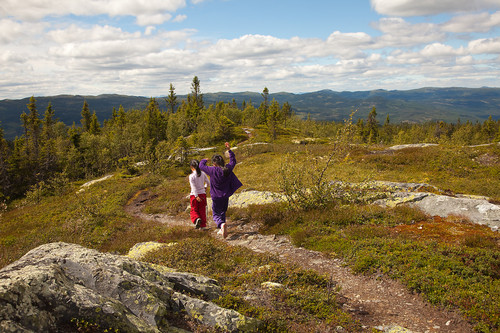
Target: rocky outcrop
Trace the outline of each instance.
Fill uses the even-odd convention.
[[[61,243],[53,243],[43,245],[29,252],[19,260],[0,270],[0,332],[71,332],[77,331],[71,321],[80,320],[97,325],[102,329],[117,329],[121,332],[183,332],[168,321],[172,318],[180,319],[185,314],[205,325],[217,327],[229,332],[242,331],[253,331],[260,325],[257,320],[245,317],[234,311],[221,308],[208,300],[220,297],[221,289],[215,280],[198,275],[175,272],[166,268],[137,261],[124,256],[102,253],[73,244]]]
[[[455,194],[449,193],[429,184],[423,183],[405,183],[381,181],[373,181],[362,184],[361,188],[372,193],[378,193],[385,198],[374,201],[375,204],[385,207],[393,207],[397,205],[404,204],[417,208],[430,215],[437,216],[446,217],[451,215],[465,218],[473,223],[485,225],[489,226],[492,230],[497,231],[500,229],[500,206],[495,204],[490,203],[486,197]],[[253,204],[258,205],[284,201],[285,199],[283,195],[276,193],[264,191],[255,191],[251,190],[235,194],[229,198],[229,207],[245,207]],[[332,182],[332,186],[344,186],[346,183],[338,182]],[[211,208],[211,202],[209,198],[208,207],[210,211]]]
[[[446,217],[451,215],[464,217],[476,224],[488,225],[493,231],[498,231],[500,227],[500,206],[491,203],[484,199],[480,199],[460,197],[454,197],[430,194],[419,200],[408,204],[418,208],[430,215],[436,216]]]
[[[443,217],[452,216],[450,215],[463,217],[474,223],[489,226],[493,231],[498,231],[500,227],[500,206],[490,203],[485,197],[460,195],[443,195],[441,190],[427,184],[384,182],[376,182],[376,185],[387,192],[388,198],[375,201],[375,203],[384,206],[393,207],[400,204],[406,204],[410,206],[415,207],[430,215]]]

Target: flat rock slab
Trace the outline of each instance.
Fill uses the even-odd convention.
[[[484,199],[463,198],[459,198],[441,195],[430,194],[417,201],[409,203],[409,205],[420,209],[429,215],[445,217],[452,215],[464,217],[476,224],[486,225],[497,232],[500,227],[500,206],[491,203]]]

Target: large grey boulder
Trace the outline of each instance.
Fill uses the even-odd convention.
[[[430,215],[435,215],[443,217],[452,215],[457,216],[462,216],[475,223],[489,226],[493,230],[498,231],[500,227],[500,206],[491,203],[484,199],[478,198],[456,197],[430,194],[418,201],[413,202],[408,205],[418,208]]]
[[[429,184],[412,183],[378,182],[372,182],[371,185],[386,192],[387,197],[373,202],[384,207],[393,207],[397,205],[404,204],[417,208],[430,215],[445,217],[453,215],[465,218],[474,223],[489,226],[493,231],[498,231],[500,227],[500,206],[489,202],[487,197],[460,195],[452,196],[437,194],[444,192]],[[425,191],[431,190],[435,193]]]
[[[76,319],[99,325],[101,329],[113,328],[123,332],[176,332],[183,331],[169,324],[169,318],[182,318],[178,314],[182,312],[206,325],[218,327],[230,332],[255,330],[260,323],[256,320],[245,317],[235,311],[221,308],[208,300],[220,297],[220,288],[215,280],[198,275],[175,272],[163,267],[137,261],[128,257],[95,251],[75,244],[59,243],[49,243],[32,250],[20,259],[0,270],[0,332],[72,332],[71,321]]]

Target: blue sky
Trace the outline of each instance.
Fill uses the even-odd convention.
[[[307,0],[65,0],[23,0],[21,7],[17,0],[0,0],[0,99],[65,94],[95,95],[109,93],[148,96],[166,95],[171,82],[179,95],[189,92],[191,82],[195,74],[200,79],[202,92],[218,92],[261,91],[265,86],[272,92],[284,91],[297,93],[328,89],[343,91],[459,86],[464,87],[499,87],[500,67],[500,0],[364,0],[343,1]]]

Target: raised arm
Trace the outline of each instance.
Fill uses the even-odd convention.
[[[200,170],[207,174],[211,176],[210,167],[206,165],[207,161],[207,159],[202,159],[199,164],[199,166]]]

